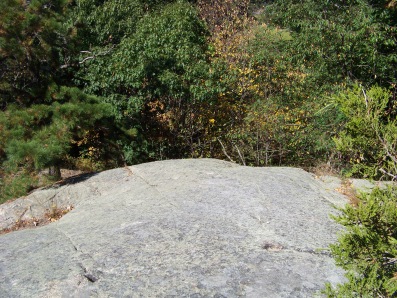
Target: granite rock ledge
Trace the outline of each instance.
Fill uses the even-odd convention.
[[[0,206],[0,228],[8,227],[18,217],[38,216],[52,203],[61,206],[74,205],[73,209],[58,221],[45,226],[0,235],[0,297],[314,297],[327,281],[333,284],[344,281],[343,271],[336,267],[327,249],[328,245],[336,241],[337,233],[342,229],[328,216],[336,211],[334,207],[346,205],[347,199],[310,174],[298,168],[252,168],[212,159],[187,159],[156,162],[111,170],[88,176],[77,182],[37,191],[26,197]]]

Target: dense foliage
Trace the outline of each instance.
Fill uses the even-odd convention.
[[[362,87],[356,86],[339,95],[335,98],[335,102],[346,118],[344,122],[344,129],[334,139],[336,145],[336,149],[341,153],[341,157],[345,159],[349,173],[368,178],[377,178],[383,175],[389,176],[394,179],[397,172],[397,123],[395,106],[389,106],[390,102],[391,94],[387,89],[375,86],[367,91]]]
[[[136,22],[133,34],[126,34],[107,54],[85,63],[85,67],[79,73],[79,78],[85,81],[85,91],[104,97],[106,102],[111,103],[118,119],[129,130],[134,129],[136,138],[127,143],[123,143],[125,156],[128,163],[151,159],[169,158],[185,156],[189,151],[195,130],[200,128],[195,127],[198,105],[210,97],[204,84],[209,70],[205,27],[192,6],[186,3],[179,2],[166,5],[161,9],[150,12]]]
[[[91,148],[89,142],[84,142],[84,146],[76,147],[92,133],[99,134],[102,127],[110,128],[110,106],[92,95],[86,94],[70,82],[73,77],[73,73],[68,64],[75,51],[73,47],[73,31],[65,26],[67,2],[62,0],[57,1],[35,0],[25,3],[21,1],[7,0],[0,3],[1,18],[0,29],[0,67],[2,71],[0,79],[0,101],[2,110],[0,114],[0,157],[1,165],[0,197],[4,199],[25,194],[27,190],[38,185],[39,181],[37,173],[44,168],[49,168],[51,176],[56,179],[60,179],[60,166],[66,166],[69,160],[81,157],[83,151]]]
[[[283,28],[289,28],[292,38],[283,57],[289,65],[294,65],[296,69],[301,71],[304,78],[300,84],[295,79],[292,83],[293,89],[289,93],[294,92],[291,98],[300,101],[304,106],[303,110],[309,111],[308,116],[298,132],[298,139],[299,145],[293,152],[298,152],[305,148],[318,159],[319,156],[327,156],[328,161],[336,166],[346,167],[345,160],[340,160],[340,152],[335,149],[332,139],[342,131],[348,119],[341,109],[334,105],[333,95],[343,93],[353,85],[359,83],[366,90],[376,85],[389,89],[392,93],[388,99],[390,108],[394,103],[396,91],[396,32],[396,10],[392,2],[380,1],[312,1],[308,0],[304,1],[285,0],[287,1],[274,1],[265,8],[264,20],[268,23],[277,25]]]
[[[397,53],[396,31],[397,13],[395,1],[302,1],[288,0],[272,2],[223,0],[212,1],[132,0],[6,0],[0,2],[0,130],[1,194],[3,198],[22,194],[24,190],[37,186],[37,173],[49,167],[58,179],[60,167],[98,170],[121,165],[168,158],[199,157],[223,158],[248,165],[292,165],[309,167],[326,163],[351,175],[394,179],[392,171],[395,166],[395,109]],[[20,185],[18,194],[4,190],[16,183]],[[364,107],[366,98],[374,105]]]

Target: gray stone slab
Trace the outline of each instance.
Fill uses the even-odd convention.
[[[334,206],[342,206],[348,201],[335,191],[326,189],[325,184],[303,170],[294,168],[252,168],[212,159],[176,160],[150,163],[102,172],[77,183],[35,192],[28,197],[0,207],[0,223],[5,226],[12,221],[15,204],[23,209],[37,201],[44,205],[53,195],[60,204],[72,204],[76,207],[57,222],[39,228],[14,232],[0,236],[0,297],[312,297],[328,282],[335,284],[344,280],[342,271],[336,268],[327,248],[334,241],[341,228],[328,216],[335,211]]]

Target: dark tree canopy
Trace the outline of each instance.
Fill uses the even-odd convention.
[[[23,172],[34,177],[43,168],[65,166],[89,170],[99,170],[127,163],[136,163],[166,158],[207,157],[224,158],[249,165],[264,165],[281,164],[310,167],[320,163],[327,163],[352,175],[368,175],[354,169],[353,156],[368,156],[363,163],[370,169],[381,169],[381,163],[394,159],[381,157],[387,145],[377,149],[377,158],[371,159],[368,144],[357,146],[356,151],[366,151],[365,155],[342,150],[336,141],[347,135],[345,130],[357,117],[343,110],[351,103],[334,100],[350,93],[353,86],[361,86],[364,91],[380,86],[383,94],[389,94],[382,119],[384,127],[391,127],[396,116],[397,16],[396,1],[348,0],[316,1],[312,0],[254,1],[222,0],[218,1],[128,0],[5,0],[0,3],[0,142],[1,175],[11,180]],[[372,144],[383,144],[375,140],[367,140]],[[385,137],[392,145],[394,140]]]

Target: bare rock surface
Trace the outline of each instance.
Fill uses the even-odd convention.
[[[333,284],[344,281],[343,272],[335,266],[327,248],[334,241],[341,228],[328,216],[335,211],[334,206],[343,206],[348,200],[305,171],[295,168],[251,168],[212,159],[194,160],[175,160],[149,163],[102,172],[95,175],[80,177],[78,181],[48,189],[37,191],[28,196],[0,206],[0,223],[3,229],[19,218],[38,216],[54,203],[60,206],[74,205],[74,209],[58,221],[45,226],[0,235],[0,297],[314,297],[327,281]]]
[[[395,185],[395,182],[389,181],[373,181],[366,179],[349,178],[344,180],[339,177],[335,176],[327,175],[317,177],[326,185],[326,190],[341,190],[344,186],[350,188],[357,194],[362,194],[369,193],[376,187],[383,189],[388,188],[386,187]]]

